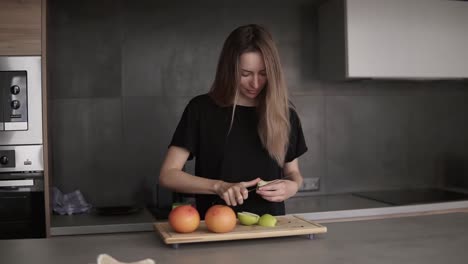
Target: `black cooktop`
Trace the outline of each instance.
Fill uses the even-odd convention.
[[[392,205],[405,205],[418,204],[433,203],[455,201],[464,200],[468,200],[468,194],[440,189],[436,188],[426,188],[422,189],[415,189],[393,190],[372,191],[364,192],[353,193],[353,195],[385,203]]]

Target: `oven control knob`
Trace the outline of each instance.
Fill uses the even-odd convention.
[[[20,102],[18,100],[14,100],[12,101],[11,102],[11,108],[16,109],[20,108]]]
[[[7,156],[1,156],[0,159],[0,164],[4,165],[8,164],[8,160],[9,161]]]
[[[20,93],[20,87],[17,85],[13,85],[13,87],[12,85],[10,89],[11,93],[11,94],[16,95]]]

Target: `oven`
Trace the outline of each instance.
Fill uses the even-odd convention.
[[[0,238],[36,238],[45,237],[46,233],[45,218],[43,148],[42,129],[42,99],[41,76],[41,58],[37,56],[12,56],[4,57],[0,56]]]
[[[46,236],[45,223],[45,211],[43,173],[39,172],[30,172],[24,173],[0,174],[0,239],[27,238],[42,238]]]

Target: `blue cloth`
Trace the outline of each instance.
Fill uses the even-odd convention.
[[[91,204],[87,203],[79,189],[67,194],[63,194],[58,188],[54,187],[52,189],[53,207],[53,211],[61,215],[68,215],[85,213],[89,212],[92,207]]]

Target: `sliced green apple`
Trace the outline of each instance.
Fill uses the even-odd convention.
[[[238,212],[237,214],[239,221],[242,225],[246,225],[248,226],[256,224],[259,220],[260,216],[256,214],[248,212]]]
[[[257,188],[261,187],[268,184],[269,183],[271,182],[269,181],[260,180],[257,184]]]
[[[276,217],[270,214],[265,214],[261,216],[258,221],[258,225],[266,227],[274,227],[276,225],[277,221]]]

